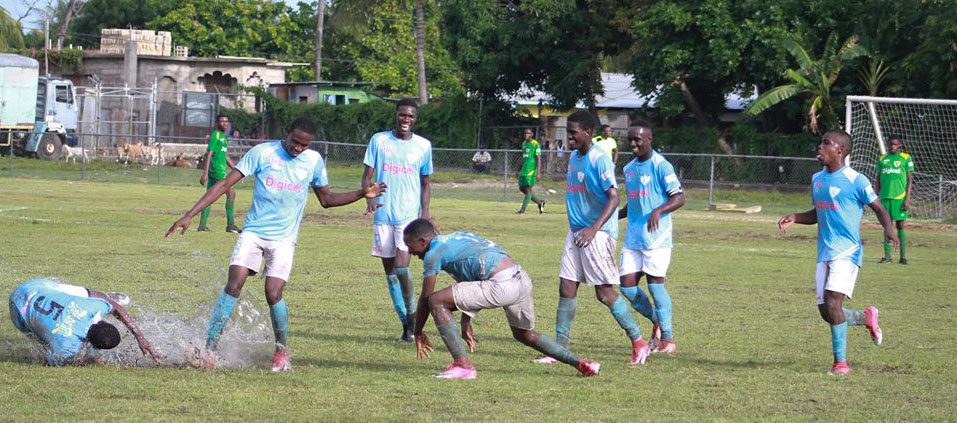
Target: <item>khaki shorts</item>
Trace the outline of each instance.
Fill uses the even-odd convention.
[[[236,265],[248,268],[253,276],[257,273],[265,260],[265,266],[262,273],[264,277],[274,277],[288,282],[291,273],[296,243],[295,239],[279,240],[266,240],[259,237],[250,232],[244,231],[239,235],[230,260],[230,265]]]
[[[569,231],[567,235],[560,266],[560,278],[572,281],[585,283],[589,285],[604,285],[608,284],[619,285],[619,273],[615,261],[615,252],[617,245],[616,241],[605,232],[599,231],[589,245],[583,248],[577,247],[574,242],[574,232]]]
[[[488,280],[482,281],[470,281],[457,283],[452,286],[453,299],[456,307],[464,313],[472,317],[480,310],[503,307],[510,327],[527,330],[534,329],[534,322],[535,316],[532,295],[532,283],[526,272],[519,265],[501,271]]]

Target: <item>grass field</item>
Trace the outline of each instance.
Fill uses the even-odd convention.
[[[428,421],[647,421],[664,419],[685,421],[954,420],[957,409],[957,335],[953,305],[957,296],[957,230],[947,225],[920,225],[909,231],[909,266],[875,264],[880,254],[879,230],[865,225],[866,257],[850,307],[880,306],[885,345],[875,348],[863,327],[849,329],[850,376],[826,377],[831,358],[829,331],[814,307],[815,227],[799,227],[782,236],[773,225],[780,212],[805,210],[809,201],[803,195],[739,194],[741,203],[763,204],[767,212],[744,216],[704,212],[707,192],[689,191],[689,206],[675,214],[676,242],[668,283],[675,305],[676,357],[653,356],[645,367],[629,367],[630,345],[608,312],[588,290],[581,290],[571,349],[603,364],[601,376],[581,379],[568,365],[533,365],[534,352],[511,339],[502,311],[484,311],[473,324],[482,343],[472,357],[480,373],[474,381],[443,381],[429,377],[449,364],[450,357],[440,344],[431,360],[416,360],[412,345],[395,343],[400,328],[387,296],[380,263],[368,255],[372,230],[360,204],[324,211],[311,199],[301,230],[294,273],[284,296],[289,304],[294,371],[283,374],[268,373],[271,331],[260,278],[250,278],[243,295],[254,307],[231,322],[230,332],[252,366],[211,371],[166,367],[101,366],[53,368],[38,364],[30,342],[9,323],[0,324],[0,420],[143,420]],[[0,293],[6,295],[28,278],[52,276],[101,290],[123,290],[133,298],[132,314],[173,362],[185,342],[202,343],[206,315],[225,279],[223,273],[236,236],[231,234],[188,232],[184,238],[162,239],[165,230],[202,193],[201,187],[186,187],[199,173],[183,172],[182,185],[55,181],[38,174],[14,178],[0,177]],[[501,181],[465,182],[465,175],[437,175],[431,211],[443,231],[470,231],[497,241],[529,272],[535,284],[537,329],[553,337],[558,263],[567,226],[559,194],[546,197],[552,204],[545,215],[516,216],[518,193],[510,189],[503,204]],[[336,190],[357,187],[358,168],[344,168],[329,174]],[[252,190],[247,182],[239,191],[237,204],[241,211],[248,206]],[[214,209],[211,226],[220,231],[224,221],[221,202]],[[435,343],[440,341],[431,322],[425,328]],[[421,263],[413,259],[413,274],[420,274]],[[646,335],[651,324],[638,319]]]

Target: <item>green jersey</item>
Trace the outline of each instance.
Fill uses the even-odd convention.
[[[218,130],[209,135],[207,151],[211,151],[212,155],[210,159],[209,170],[209,176],[221,180],[226,177],[228,168],[226,159],[228,143],[228,136]]]
[[[887,154],[880,157],[876,169],[880,179],[880,188],[879,197],[882,199],[888,199],[903,200],[907,195],[907,174],[915,170],[914,163],[909,154],[902,152],[898,154]]]
[[[533,139],[522,143],[523,163],[520,172],[520,176],[526,177],[531,176],[536,176],[538,160],[541,153],[540,150],[540,146],[537,140]]]
[[[603,151],[611,158],[614,159],[613,151],[617,149],[617,141],[612,137],[607,137],[597,136],[592,139],[592,143],[597,146]]]

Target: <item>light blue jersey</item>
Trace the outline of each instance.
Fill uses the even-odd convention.
[[[651,157],[642,163],[636,157],[623,168],[627,198],[627,215],[628,225],[624,245],[626,249],[645,250],[672,247],[672,219],[670,214],[661,214],[659,221],[657,232],[649,232],[647,226],[648,219],[653,210],[666,203],[671,196],[682,192],[681,186],[673,167],[662,155],[653,151]]]
[[[825,169],[812,176],[812,198],[818,221],[818,262],[838,260],[848,260],[861,267],[862,259],[862,246],[860,238],[860,226],[864,207],[878,198],[867,178],[849,167],[844,167],[831,174]]]
[[[425,277],[438,275],[441,270],[447,271],[457,282],[486,280],[490,278],[502,259],[508,256],[504,249],[493,242],[470,233],[461,232],[442,235],[438,235],[430,242],[428,251],[423,258]]]
[[[50,347],[45,354],[46,362],[51,365],[62,365],[73,359],[82,351],[90,327],[112,311],[111,303],[99,298],[91,298],[85,288],[63,284],[55,280],[35,279],[26,282],[15,289],[10,298],[10,314],[15,326],[22,332],[33,334]]]
[[[579,156],[577,149],[570,153],[566,182],[566,208],[570,227],[573,232],[589,227],[600,217],[602,210],[607,202],[606,191],[611,188],[617,188],[612,161],[605,152],[599,148],[592,146],[584,156]],[[609,235],[613,239],[617,239],[618,233],[618,219],[613,216],[602,225],[601,230]]]
[[[365,154],[364,164],[375,170],[375,182],[386,182],[389,191],[375,200],[384,206],[377,209],[374,215],[374,224],[402,225],[419,217],[421,210],[421,176],[430,176],[433,172],[431,143],[423,137],[413,134],[412,140],[403,140],[395,137],[391,130],[372,135]]]
[[[246,215],[243,230],[266,240],[296,239],[311,187],[322,187],[328,185],[327,170],[320,154],[312,150],[305,150],[293,159],[282,147],[282,143],[278,141],[260,144],[249,150],[234,167],[246,177],[256,175],[252,204]]]

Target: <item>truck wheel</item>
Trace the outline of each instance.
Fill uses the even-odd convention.
[[[49,160],[57,160],[61,157],[62,151],[62,144],[59,137],[57,135],[48,133],[43,135],[39,143],[37,152],[36,152],[38,159]]]

